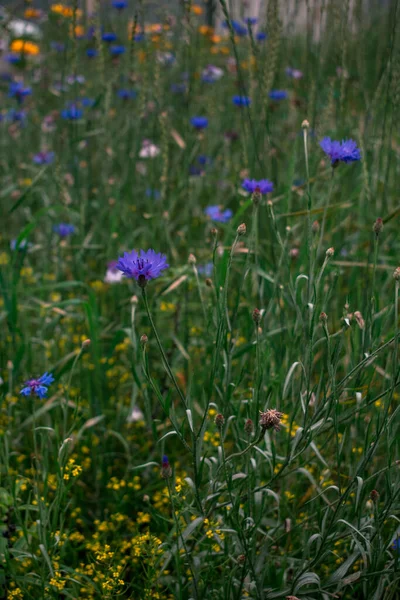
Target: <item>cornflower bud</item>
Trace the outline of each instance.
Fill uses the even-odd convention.
[[[254,424],[252,420],[250,418],[245,421],[244,428],[245,433],[250,436],[253,433],[254,429]]]
[[[259,309],[257,308],[255,308],[252,313],[252,318],[255,324],[257,325],[260,323],[261,319],[261,313]]]
[[[325,312],[321,312],[320,315],[320,321],[324,324],[328,323],[327,322],[327,318],[328,320],[327,314]]]
[[[237,229],[237,234],[240,236],[245,235],[247,231],[246,225],[247,224],[243,223],[239,225]]]
[[[165,454],[162,459],[161,476],[163,479],[167,479],[171,477],[172,475],[172,469],[169,462],[168,458]]]
[[[143,334],[140,339],[140,344],[141,342],[142,346],[145,346],[148,342],[148,336],[145,334]]]
[[[221,430],[224,424],[225,420],[223,415],[219,413],[218,413],[215,418],[215,423],[217,427],[217,428]]]
[[[188,259],[189,264],[194,265],[195,265],[197,261],[196,262],[196,258],[193,253],[189,254]]]
[[[259,423],[263,431],[263,432],[270,429],[274,429],[276,431],[280,431],[280,424],[283,414],[275,409],[269,409],[264,412],[260,411],[260,416]]]
[[[329,258],[333,256],[334,254],[334,248],[332,247],[330,248],[328,248],[326,252],[326,256]]]
[[[303,129],[308,129],[310,125],[308,120],[304,119],[301,125]]]
[[[320,229],[320,225],[318,221],[316,219],[312,224],[312,232],[313,234],[317,234],[318,233]]]
[[[400,281],[400,267],[397,267],[394,272],[393,275],[393,279],[394,277],[395,281]]]
[[[379,493],[377,490],[373,489],[370,494],[370,499],[374,502],[376,502],[379,498],[380,494]]]
[[[379,236],[383,229],[383,222],[382,218],[377,218],[373,226],[373,230],[377,238]]]

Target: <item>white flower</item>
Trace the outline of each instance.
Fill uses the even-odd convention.
[[[147,140],[143,140],[142,147],[139,153],[139,157],[142,158],[151,158],[155,157],[160,154],[160,149],[154,144],[151,141]]]
[[[108,266],[106,274],[104,278],[104,282],[107,283],[112,284],[121,282],[124,276],[122,272],[118,269],[113,268]]]

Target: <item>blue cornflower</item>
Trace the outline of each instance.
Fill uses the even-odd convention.
[[[155,200],[159,200],[161,197],[161,192],[158,190],[151,188],[147,188],[145,192],[146,196],[151,198]]]
[[[232,102],[237,106],[250,106],[251,102],[251,99],[248,97],[247,96],[235,95],[234,97],[233,95]]]
[[[113,45],[110,47],[110,51],[111,55],[115,56],[119,56],[125,53],[125,46],[121,45]]]
[[[245,36],[247,33],[247,28],[240,23],[240,22],[235,20],[231,20],[231,22],[232,28],[235,34],[239,36]],[[223,24],[223,27],[228,28],[229,28],[229,24],[226,20]]]
[[[400,552],[400,537],[397,536],[393,541],[391,546],[393,550]]]
[[[210,206],[205,209],[205,214],[210,217],[210,219],[217,222],[226,223],[232,218],[233,214],[232,209],[225,209],[223,212],[218,205],[213,205],[215,206]]]
[[[47,396],[48,386],[55,381],[53,375],[46,372],[40,378],[36,379],[31,379],[26,382],[24,388],[19,392],[24,396],[36,395],[40,398],[44,398]]]
[[[70,120],[77,120],[83,117],[83,111],[75,106],[76,105],[71,105],[70,107],[61,111],[61,116],[63,119]]]
[[[120,10],[121,10],[127,7],[128,6],[128,2],[125,0],[113,0],[112,3],[112,7],[117,9]]]
[[[197,129],[203,129],[207,127],[208,125],[208,120],[206,117],[196,116],[191,118],[190,119],[190,123]]]
[[[134,35],[134,41],[139,42],[143,41],[145,39],[145,35],[143,33],[139,33]]]
[[[108,43],[110,43],[116,41],[117,37],[117,36],[115,33],[111,32],[107,32],[102,34],[102,40]]]
[[[90,98],[84,97],[86,98],[82,98],[81,101],[82,106],[86,107],[90,107],[94,106],[95,102],[95,100]]]
[[[10,53],[5,56],[5,60],[11,64],[15,64],[21,61],[22,59],[22,55],[20,54],[14,53]]]
[[[185,83],[177,83],[179,84],[174,83],[172,84],[171,85],[171,92],[179,94],[187,92],[186,91],[187,87]]]
[[[147,250],[148,251],[140,250],[139,254],[136,250],[124,253],[123,257],[119,257],[116,267],[125,274],[126,277],[135,278],[143,288],[147,282],[160,276],[162,271],[169,267],[164,254],[158,253],[151,249]]]
[[[197,269],[199,274],[202,274],[206,276],[206,277],[210,277],[212,275],[213,269],[213,263],[211,262],[209,262],[204,265],[199,265]]]
[[[258,41],[265,41],[267,38],[267,34],[264,32],[258,32],[256,35],[257,42]]]
[[[119,89],[117,92],[117,94],[120,98],[125,100],[137,98],[137,92],[133,90],[125,89]]]
[[[57,41],[51,41],[50,44],[51,49],[56,50],[54,51],[62,53],[65,49],[65,44],[61,42]]]
[[[55,153],[51,151],[42,151],[34,155],[33,160],[34,163],[40,165],[50,164],[54,161]]]
[[[93,48],[88,48],[86,51],[86,53],[87,57],[92,58],[96,57],[98,54],[98,53],[97,49]]]
[[[14,97],[21,103],[25,97],[32,94],[32,88],[28,87],[24,87],[22,83],[18,82],[12,82],[9,86],[9,97]]]
[[[287,91],[283,90],[271,90],[269,93],[269,97],[270,99],[279,101],[280,100],[287,99],[288,95]]]
[[[244,19],[245,23],[249,25],[253,26],[258,23],[258,19],[254,17],[251,17]]]
[[[14,122],[18,122],[22,123],[25,121],[26,117],[26,112],[22,110],[19,111],[12,109],[8,111],[7,116],[8,119]]]
[[[61,223],[59,224],[54,226],[53,229],[54,232],[59,234],[61,238],[62,237],[67,237],[75,233],[75,227],[71,224]]]
[[[260,180],[258,181],[254,179],[252,180],[248,179],[244,179],[242,183],[242,188],[251,193],[267,194],[273,191],[275,185],[270,181],[266,179]]]
[[[329,137],[325,137],[320,142],[320,146],[325,153],[330,157],[332,166],[337,165],[340,161],[346,163],[361,160],[361,155],[356,143],[354,140],[344,140],[341,142],[333,140]]]
[[[199,155],[197,158],[198,163],[205,166],[206,165],[208,165],[212,163],[212,159],[206,155]]]
[[[172,475],[172,469],[170,465],[169,460],[167,455],[163,455],[162,460],[161,476],[163,479],[167,479],[171,477]]]

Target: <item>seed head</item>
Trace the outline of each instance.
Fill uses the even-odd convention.
[[[237,229],[237,234],[240,236],[245,235],[247,231],[246,225],[247,224],[243,223],[239,225]]]
[[[373,226],[373,230],[377,238],[379,236],[383,229],[383,222],[382,218],[377,218]]]
[[[224,425],[225,419],[223,415],[219,413],[218,413],[215,418],[215,423],[218,429],[222,429],[223,425]]]
[[[280,424],[283,414],[275,409],[269,409],[264,412],[260,411],[260,416],[259,423],[263,431],[271,429],[278,431],[280,430]]]

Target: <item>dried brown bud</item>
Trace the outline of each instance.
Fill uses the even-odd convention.
[[[373,230],[377,238],[379,236],[383,229],[383,222],[382,218],[377,218],[373,226]]]
[[[195,265],[197,261],[196,260],[196,256],[195,258],[194,254],[189,254],[188,259],[189,264],[194,265]]]
[[[143,334],[140,339],[140,342],[143,346],[147,344],[148,342],[148,336],[145,334]]]
[[[255,324],[259,324],[261,320],[261,313],[259,309],[257,308],[255,308],[252,313],[252,318]]]
[[[247,231],[246,225],[247,224],[243,223],[239,225],[237,229],[237,234],[240,235],[238,236],[245,235]]]
[[[205,281],[206,285],[211,288],[213,285],[212,280],[210,278],[206,278]]]
[[[218,429],[222,429],[223,426],[225,421],[224,417],[222,414],[218,413],[215,418],[215,423],[218,428]]]
[[[326,255],[328,258],[333,256],[334,254],[334,249],[335,248],[331,247],[326,250]]]
[[[283,418],[283,414],[275,409],[269,409],[264,412],[260,412],[260,416],[259,423],[263,431],[271,429],[278,431],[280,430],[280,423],[282,416]]]
[[[253,433],[254,429],[254,424],[253,422],[250,418],[246,420],[244,426],[244,430],[247,435],[251,435]]]
[[[328,320],[327,314],[325,312],[321,312],[320,315],[320,321],[324,324],[328,323],[327,322],[327,318]]]
[[[379,498],[380,494],[379,493],[377,490],[373,489],[370,494],[370,499],[374,502],[376,502]]]
[[[393,274],[393,278],[397,281],[400,281],[400,267],[397,267],[394,272]]]
[[[316,219],[312,224],[312,230],[313,234],[317,234],[318,233],[320,229],[320,225],[318,221]]]

